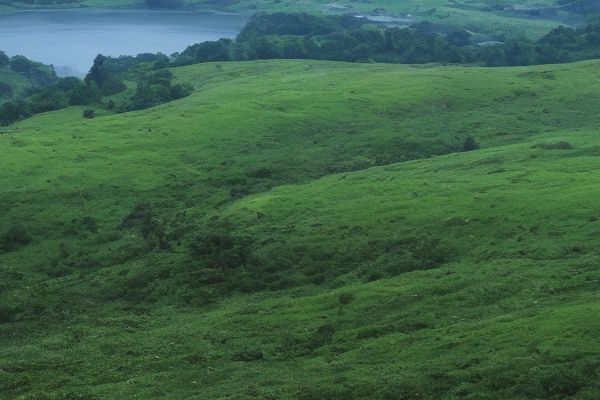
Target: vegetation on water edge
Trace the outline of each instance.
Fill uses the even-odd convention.
[[[251,60],[256,59],[316,59],[337,61],[407,63],[411,64],[428,63],[452,63],[491,66],[512,66],[569,62],[600,57],[600,19],[590,16],[589,23],[585,28],[577,29],[562,27],[556,28],[535,42],[522,37],[508,39],[498,37],[482,42],[477,40],[476,36],[467,31],[450,30],[443,26],[425,22],[413,25],[409,28],[390,28],[350,16],[342,17],[276,13],[272,14],[255,14],[235,40],[224,39],[214,42],[201,43],[190,46],[173,60],[173,65],[186,65],[199,62]]]
[[[168,63],[166,56],[159,54],[141,54],[134,57],[109,58],[100,55],[96,58],[90,71],[83,80],[72,77],[56,79],[54,83],[30,91],[22,97],[15,100],[6,102],[0,106],[0,125],[9,125],[20,120],[25,119],[37,114],[66,108],[70,106],[94,106],[117,112],[126,112],[147,108],[184,97],[190,94],[192,89],[189,85],[172,83],[173,77],[170,71],[163,69]],[[135,88],[130,94],[124,79],[130,79]]]
[[[29,60],[22,56],[8,57],[4,52],[0,51],[0,103],[25,95],[28,91],[48,85],[58,80],[52,67],[48,66]]]

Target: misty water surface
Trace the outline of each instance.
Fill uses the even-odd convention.
[[[133,55],[146,52],[170,54],[182,50],[190,44],[226,37],[231,38],[235,37],[247,20],[247,16],[159,11],[83,10],[61,10],[57,11],[30,11],[0,16],[0,49],[11,56],[20,54],[35,60],[54,65],[60,75],[72,75],[81,76],[88,71],[95,56],[100,53],[113,56],[126,55]]]

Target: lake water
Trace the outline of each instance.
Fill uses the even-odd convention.
[[[29,11],[0,16],[0,49],[11,56],[19,54],[34,60],[54,65],[58,74],[64,76],[68,75],[83,76],[89,69],[95,56],[100,53],[113,56],[130,55],[147,52],[161,52],[168,55],[184,49],[191,44],[223,38],[232,38],[237,35],[247,20],[248,16],[179,12],[134,10],[130,11],[112,10],[61,10],[59,11]]]

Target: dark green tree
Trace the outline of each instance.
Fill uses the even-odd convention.
[[[93,82],[95,83],[102,94],[108,96],[118,93],[126,89],[126,86],[118,76],[118,75],[109,71],[106,65],[108,58],[100,54],[95,59],[92,67],[84,80],[89,86]]]
[[[479,145],[473,136],[469,135],[464,139],[463,146],[462,150],[465,152],[472,151],[479,149]]]

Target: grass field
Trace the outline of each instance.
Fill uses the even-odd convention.
[[[178,79],[196,87],[192,96],[148,110],[83,120],[79,107],[40,115],[0,131],[0,399],[597,399],[600,377],[598,234],[600,230],[600,163],[598,61],[564,65],[496,69],[294,61],[200,64],[173,70]],[[482,149],[461,152],[466,136],[475,136]]]

